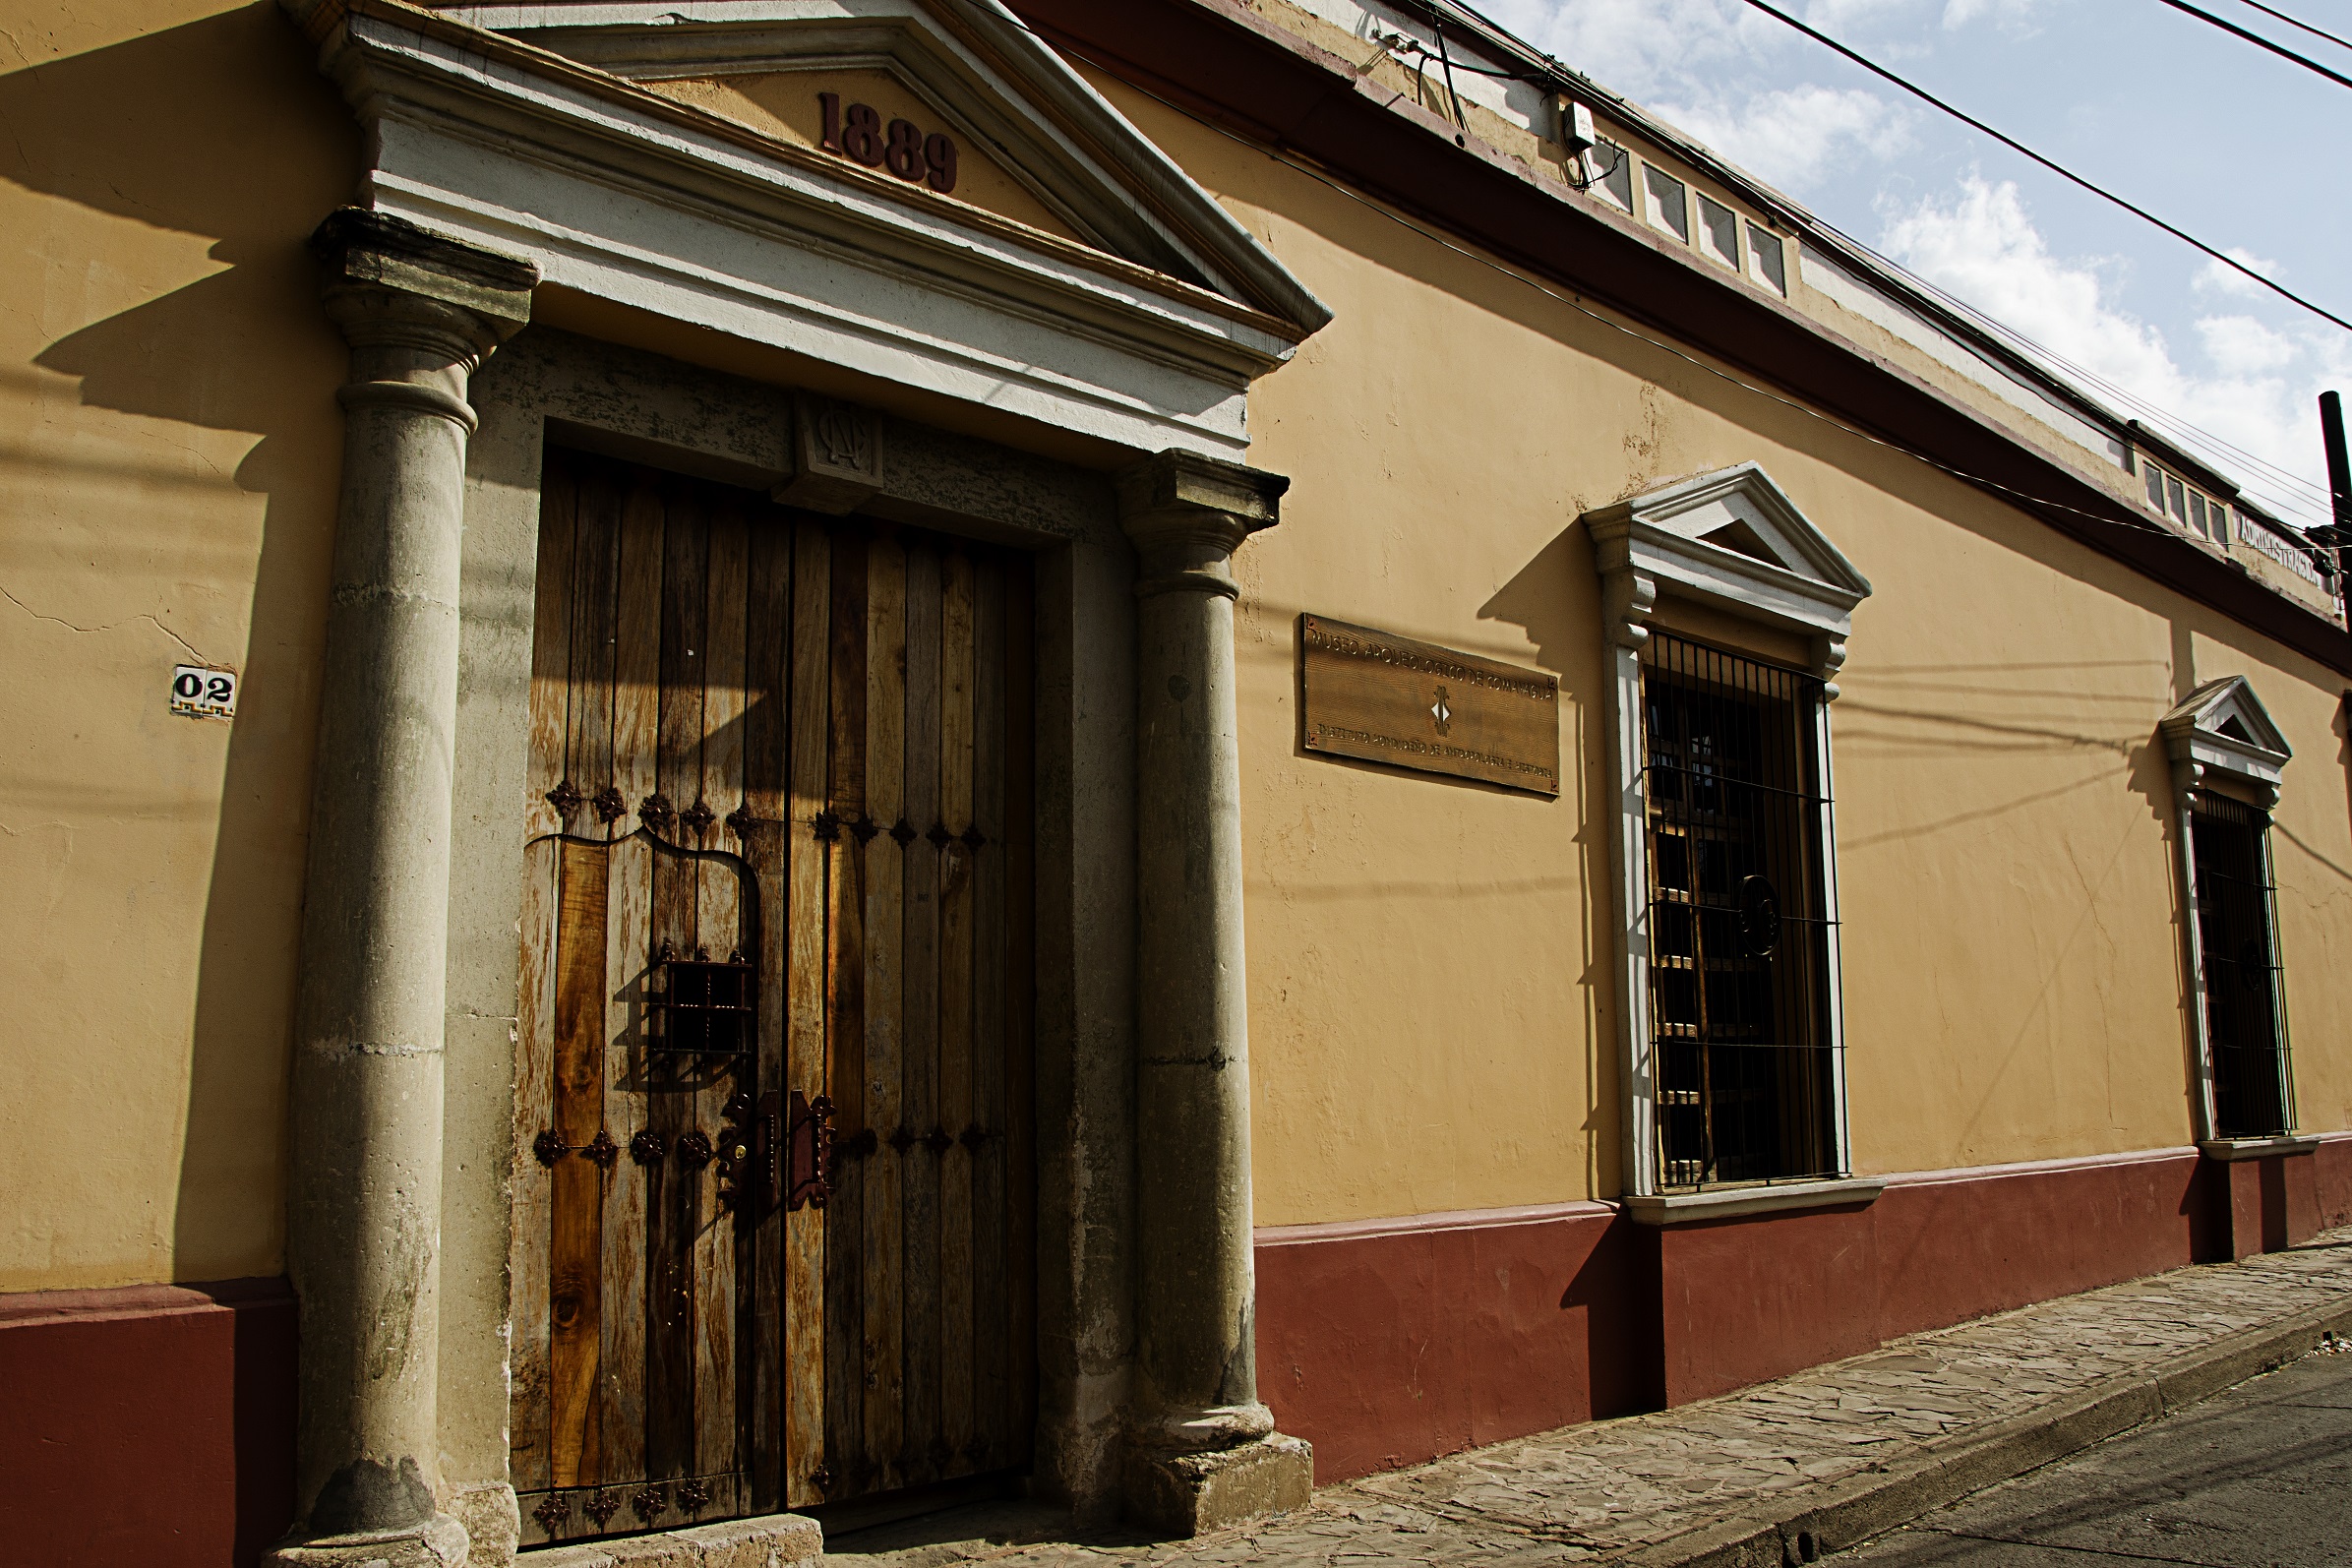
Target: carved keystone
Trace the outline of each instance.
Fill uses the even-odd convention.
[[[881,423],[874,411],[803,393],[795,399],[793,452],[796,475],[771,491],[775,501],[830,514],[848,514],[882,488]]]

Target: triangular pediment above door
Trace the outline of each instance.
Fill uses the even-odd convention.
[[[913,203],[944,199],[1219,294],[1284,322],[1304,336],[1330,314],[1235,220],[1038,36],[990,0],[866,0],[850,13],[832,0],[568,0],[539,7],[453,5],[440,12],[570,60],[777,142],[883,176]]]

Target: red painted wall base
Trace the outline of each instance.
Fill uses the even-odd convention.
[[[2325,1138],[2312,1156],[2317,1227],[2322,1232],[2352,1223],[2352,1135]]]
[[[1284,1429],[1313,1442],[1320,1484],[1561,1425],[1685,1403],[1872,1350],[1886,1340],[2189,1264],[2297,1245],[2321,1229],[2352,1222],[2352,1138],[2330,1138],[2313,1154],[2219,1165],[2192,1149],[1894,1177],[1874,1204],[1650,1229],[1597,1203],[1260,1232],[1257,1249],[1259,1388]]]
[[[1257,1249],[1259,1377],[1284,1430],[1312,1440],[1323,1484],[1541,1430],[1696,1399],[1874,1348],[1884,1340],[2182,1265],[2298,1244],[2318,1231],[2352,1223],[2352,1137],[2333,1137],[2312,1154],[2219,1165],[2188,1152],[1897,1177],[1869,1208],[1769,1216],[1661,1230],[1632,1224],[1598,1202],[1261,1233]],[[296,1347],[294,1302],[282,1280],[0,1297],[0,1557],[65,1568],[214,1568],[255,1563],[291,1519]]]
[[[52,1568],[245,1568],[286,1531],[292,1513],[296,1333],[295,1299],[280,1279],[0,1297],[0,1559]]]
[[[2228,1230],[2228,1254],[2240,1259],[2299,1244],[2320,1231],[2321,1200],[2317,1154],[2275,1155],[2218,1164],[2214,1174],[2223,1192],[2223,1212]]]

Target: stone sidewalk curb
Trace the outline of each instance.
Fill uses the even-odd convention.
[[[2273,1323],[2240,1332],[2184,1356],[2161,1371],[2119,1374],[2022,1414],[1927,1445],[1914,1456],[1829,1484],[1792,1490],[1772,1510],[1755,1509],[1598,1560],[1627,1568],[1787,1568],[1869,1540],[1950,1503],[2210,1397],[2313,1351],[2326,1335],[2352,1330],[2352,1302],[2307,1309]]]

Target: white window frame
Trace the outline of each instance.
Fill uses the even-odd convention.
[[[1611,206],[1631,215],[1637,211],[1641,189],[1640,160],[1628,148],[1600,136],[1593,148],[1585,153],[1590,173],[1587,189]],[[1626,195],[1622,201],[1607,182],[1621,173],[1625,181]],[[1613,161],[1604,161],[1604,154],[1614,154]]]
[[[2192,818],[2195,797],[2202,791],[2225,795],[2268,813],[2276,807],[2284,768],[2293,752],[2248,681],[2234,675],[2202,684],[2167,713],[2157,726],[2171,763],[2176,873],[2184,955],[2195,1040],[2197,1137],[2201,1147],[2217,1159],[2300,1147],[2317,1141],[2299,1134],[2258,1139],[2224,1139],[2219,1136],[2201,919],[2196,894],[2198,870]],[[2285,1104],[2295,1105],[2282,1004],[2274,1011]],[[2264,880],[2273,880],[2267,829],[2261,842]],[[2274,902],[2269,918],[2271,943],[2280,941]],[[2249,740],[2224,732],[2232,720]]]
[[[1743,216],[1737,210],[1702,191],[1694,191],[1692,244],[1699,253],[1735,272],[1743,271],[1740,233]],[[1715,226],[1710,220],[1710,209],[1728,219],[1731,237],[1730,251],[1727,255],[1714,244]]]
[[[1658,164],[1643,161],[1637,196],[1642,203],[1645,217],[1652,227],[1686,245],[1691,244],[1690,226],[1692,221],[1691,186],[1689,181]],[[1682,221],[1679,229],[1675,226],[1652,182],[1654,177],[1670,183],[1679,195]]]
[[[1747,274],[1762,287],[1784,298],[1788,297],[1789,239],[1751,218],[1746,219]],[[1763,264],[1764,246],[1766,242],[1779,258],[1780,275],[1777,280]]]
[[[1643,732],[1643,651],[1661,594],[1782,634],[1804,637],[1811,652],[1809,671],[1825,684],[1814,717],[1823,799],[1833,799],[1830,710],[1855,606],[1871,592],[1870,583],[1754,461],[1670,484],[1584,514],[1602,585],[1603,632],[1612,666],[1606,686],[1615,907],[1621,998],[1614,1011],[1622,1087],[1623,1188],[1629,1213],[1657,1225],[1762,1210],[1869,1201],[1883,1183],[1844,1176],[1669,1194],[1661,1193],[1649,969],[1649,829]],[[1843,1063],[1844,1036],[1839,957],[1834,940],[1828,958],[1834,1154],[1839,1173],[1852,1170]],[[1825,914],[1839,918],[1833,824],[1823,821]],[[1732,530],[1741,548],[1718,541]]]

